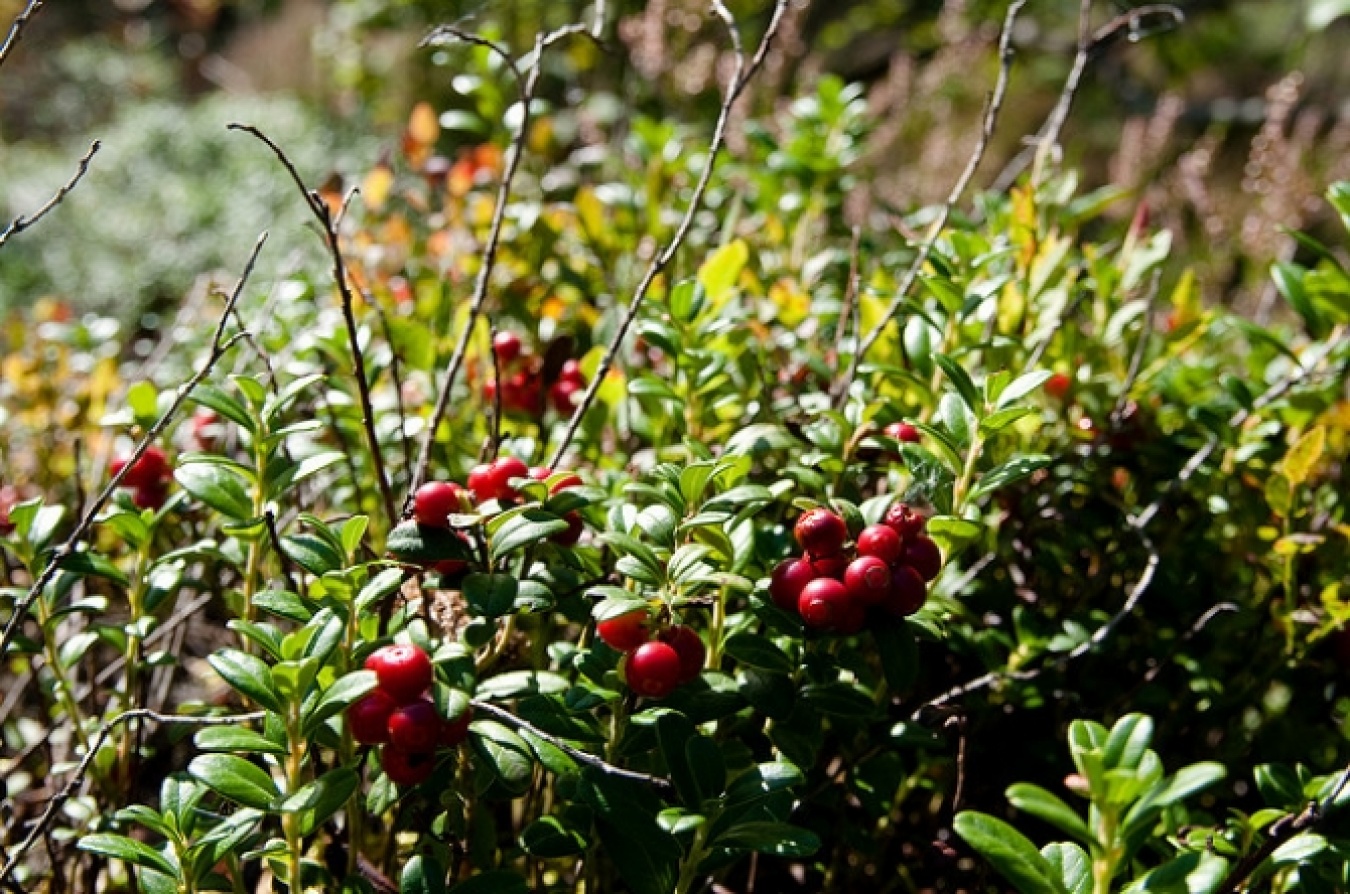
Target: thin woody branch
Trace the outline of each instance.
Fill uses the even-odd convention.
[[[0,247],[2,247],[14,236],[33,226],[59,205],[78,184],[87,172],[91,160],[101,147],[100,141],[94,140],[89,149],[81,159],[73,176],[64,184],[57,191],[44,205],[31,215],[16,217],[0,235]]]

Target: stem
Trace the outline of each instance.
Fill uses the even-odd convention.
[[[975,469],[982,451],[983,441],[978,435],[974,439],[967,454],[961,477],[956,483],[953,492],[953,513],[960,516],[964,507],[965,499],[973,479]]]
[[[83,751],[88,752],[90,745],[74,693],[59,658],[59,651],[55,643],[55,638],[48,633],[48,626],[51,619],[44,599],[38,599],[37,608],[39,624],[43,632],[43,654],[48,667],[54,678],[54,688],[62,707],[67,713],[73,725],[79,743]]]
[[[286,722],[289,749],[285,764],[285,769],[288,793],[293,794],[301,788],[305,743],[300,734],[299,705],[293,704],[288,707]],[[298,894],[301,890],[301,867],[303,852],[303,840],[298,827],[299,816],[295,812],[282,815],[282,824],[289,854],[288,887],[290,894]]]
[[[707,659],[707,668],[716,669],[720,664],[721,653],[726,619],[726,605],[727,589],[725,585],[719,589],[713,605],[710,634],[710,641]]]
[[[140,683],[140,662],[142,642],[139,630],[143,614],[143,604],[146,586],[149,538],[138,548],[131,586],[128,592],[129,615],[126,644],[124,651],[125,677],[124,691],[122,695],[122,710],[134,710],[138,705],[138,691]],[[139,733],[134,729],[127,729],[119,742],[117,755],[118,779],[120,784],[130,784],[134,743]]]
[[[708,823],[704,822],[697,830],[689,852],[684,861],[674,894],[690,894],[699,877],[698,868],[706,852],[706,842]]]

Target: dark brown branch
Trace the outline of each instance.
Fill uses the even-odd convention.
[[[122,724],[135,720],[149,720],[163,724],[203,726],[233,725],[264,719],[266,712],[253,712],[239,715],[194,717],[178,715],[166,715],[147,709],[135,709],[121,713],[103,725],[90,747],[62,789],[48,803],[43,813],[34,824],[27,835],[0,870],[0,882],[8,880],[20,861],[45,832],[61,809],[83,782],[94,760],[114,729]]]
[[[0,65],[4,64],[13,49],[17,44],[25,28],[36,13],[43,7],[45,0],[29,0],[25,8],[13,22],[4,42],[0,47]]]
[[[475,699],[472,703],[473,710],[506,725],[527,733],[559,749],[578,762],[594,768],[608,775],[633,781],[656,788],[667,794],[675,793],[673,785],[667,779],[614,766],[597,756],[581,750],[552,735],[541,730],[510,712],[484,701]]]
[[[306,187],[298,171],[282,149],[261,131],[252,125],[230,123],[227,128],[251,134],[262,142],[273,152],[302,193],[311,212],[320,224],[332,262],[333,276],[339,292],[362,412],[362,423],[386,514],[391,525],[397,521],[397,514],[375,425],[375,418],[354,309],[354,297],[340,243],[337,219],[317,192]],[[350,192],[343,200],[343,211],[352,197]]]
[[[705,163],[682,220],[667,245],[656,255],[636,289],[618,329],[612,338],[549,463],[550,467],[559,467],[587,412],[593,404],[599,389],[613,365],[652,285],[670,263],[686,239],[702,203],[723,146],[732,108],[763,63],[781,24],[789,0],[778,0],[769,24],[753,58],[747,64],[734,18],[721,2],[714,2],[713,8],[726,24],[736,51],[736,67],[723,99]]]
[[[226,339],[224,333],[227,322],[253,270],[267,237],[265,231],[256,242],[239,281],[221,314],[214,333],[208,358],[187,383],[179,388],[170,406],[149,429],[127,460],[88,507],[70,535],[53,553],[46,567],[25,595],[16,601],[11,616],[0,635],[0,655],[5,655],[34,601],[55,576],[62,562],[70,556],[89,531],[96,517],[125,477],[165,429],[196,387],[200,384],[229,349],[243,337],[242,331]]]
[[[79,162],[76,172],[66,183],[61,186],[47,203],[30,216],[20,216],[14,219],[0,235],[0,247],[4,246],[10,238],[22,232],[37,223],[63,201],[68,194],[76,187],[87,171],[91,160],[101,147],[100,141],[94,140],[89,149]]]
[[[963,171],[939,210],[936,218],[930,225],[928,234],[898,287],[894,298],[883,316],[856,347],[848,372],[838,392],[838,400],[844,399],[863,359],[900,311],[943,230],[953,208],[964,194],[986,153],[1006,95],[1013,59],[1011,37],[1017,16],[1027,0],[1013,0],[1008,7],[999,41],[999,70],[996,82],[986,104],[978,142]]]

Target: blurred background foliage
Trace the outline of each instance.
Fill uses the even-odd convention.
[[[284,265],[319,245],[298,226],[302,213],[279,172],[257,164],[256,149],[223,129],[230,120],[250,120],[277,138],[311,180],[335,173],[359,176],[393,154],[410,111],[419,100],[437,109],[447,150],[500,140],[461,69],[463,54],[417,45],[431,26],[446,21],[487,29],[523,53],[538,29],[577,20],[592,4],[535,0],[73,0],[46,5],[0,80],[0,212],[7,219],[35,206],[65,179],[92,137],[103,140],[104,152],[67,208],[44,223],[44,237],[15,240],[0,263],[0,310],[28,306],[44,296],[133,321],[171,309],[201,276],[228,264],[261,228],[273,229]],[[1124,33],[1095,56],[1063,141],[1087,188],[1108,184],[1140,197],[1197,271],[1206,299],[1266,315],[1277,303],[1263,271],[1272,260],[1292,260],[1298,248],[1284,228],[1321,229],[1326,184],[1350,176],[1350,72],[1339,51],[1350,31],[1346,0],[1181,0],[1185,23]],[[858,204],[841,210],[840,226],[864,209],[906,212],[945,195],[974,143],[980,106],[995,74],[992,48],[1005,7],[1003,0],[833,1],[795,4],[782,44],[750,102],[758,112],[810,88],[826,72],[864,85],[873,127],[850,163]],[[709,122],[716,77],[729,63],[724,37],[700,0],[608,2],[609,52],[580,43],[554,58],[542,95],[555,106],[581,105],[598,120],[616,108],[635,108],[656,120]],[[1029,5],[1014,36],[1019,58],[1002,122],[976,184],[999,183],[1053,103],[1074,55],[1078,2],[1048,0]],[[771,5],[765,0],[731,3],[747,31],[760,30]],[[1095,2],[1096,26],[1143,4]],[[8,21],[23,7],[19,0],[0,0],[0,19]],[[586,143],[581,126],[553,140]],[[733,134],[733,151],[744,152],[744,134]]]

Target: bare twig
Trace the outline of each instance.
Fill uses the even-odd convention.
[[[1059,138],[1081,83],[1083,74],[1086,69],[1093,42],[1091,24],[1092,0],[1080,0],[1078,37],[1075,58],[1056,104],[1052,109],[1038,138],[1033,173],[1033,181],[1038,182],[1048,159],[1059,149]]]
[[[179,388],[170,406],[148,430],[127,460],[88,507],[70,535],[53,553],[47,565],[26,594],[15,602],[12,614],[0,636],[0,655],[6,654],[32,603],[52,580],[63,562],[75,553],[76,548],[90,530],[96,517],[125,477],[165,429],[194,390],[205,378],[228,350],[244,336],[242,332],[225,339],[226,324],[252,272],[267,237],[265,231],[258,239],[246,264],[238,284],[230,296],[217,324],[207,359],[189,381]]]
[[[27,835],[0,870],[0,882],[9,879],[17,865],[51,824],[57,814],[83,782],[91,765],[113,730],[120,725],[135,720],[150,720],[162,724],[204,726],[232,725],[264,719],[266,714],[262,712],[223,716],[219,715],[197,717],[178,715],[167,715],[143,708],[123,712],[104,724],[71,776],[61,790],[48,803],[43,813],[34,824]]]
[[[721,2],[713,2],[714,12],[726,23],[736,54],[736,66],[724,96],[702,171],[681,221],[670,240],[652,261],[635,291],[626,311],[569,423],[548,464],[555,468],[559,467],[587,412],[591,407],[629,332],[653,283],[671,262],[686,239],[702,203],[718,159],[724,146],[727,127],[733,107],[765,60],[788,6],[788,0],[777,0],[771,19],[754,55],[747,64],[734,18]]]
[[[835,333],[834,355],[836,359],[841,355],[849,326],[853,319],[855,303],[858,299],[860,285],[859,264],[859,257],[861,234],[861,227],[854,226],[850,249],[850,261],[843,306],[839,315]],[[841,393],[847,390],[847,385],[844,383]],[[836,399],[841,399],[837,392]],[[855,327],[855,339],[857,334]]]
[[[1156,270],[1152,277],[1150,289],[1142,319],[1139,337],[1131,357],[1125,380],[1118,395],[1116,403],[1109,417],[1112,428],[1118,428],[1122,420],[1124,412],[1129,403],[1129,397],[1138,378],[1153,330],[1153,317],[1158,299],[1161,270]]]
[[[44,4],[45,0],[29,0],[25,8],[13,22],[4,42],[0,47],[0,65],[3,65],[22,35],[24,29],[30,21],[34,14],[40,10]]]
[[[232,123],[227,128],[252,134],[270,149],[290,175],[322,229],[332,262],[333,276],[339,292],[362,412],[362,422],[385,511],[391,525],[398,519],[375,424],[374,412],[354,310],[354,297],[340,243],[338,220],[317,192],[307,187],[294,165],[282,149],[259,129],[252,125]],[[351,191],[344,199],[339,215],[345,210],[352,197]]]
[[[81,159],[75,173],[40,209],[30,216],[21,215],[13,220],[4,231],[0,233],[0,247],[4,246],[10,238],[22,232],[37,223],[63,201],[68,194],[76,187],[87,171],[91,160],[101,147],[100,141],[94,140],[89,149]]]
[[[1012,50],[1011,39],[1016,18],[1027,0],[1013,0],[1008,7],[998,45],[999,65],[997,80],[985,106],[979,139],[963,171],[929,227],[928,234],[898,287],[894,298],[884,314],[856,347],[847,374],[837,393],[838,401],[844,399],[863,359],[897,315],[907,300],[909,293],[942,233],[953,207],[963,196],[986,153],[1006,95],[1014,55]]]
[[[442,43],[451,38],[486,47],[501,57],[515,76],[522,113],[518,131],[512,139],[504,170],[498,188],[489,234],[475,282],[468,315],[439,387],[432,414],[422,435],[417,463],[413,469],[403,509],[405,514],[410,510],[413,495],[426,478],[436,433],[446,414],[455,382],[485,303],[500,244],[502,229],[514,179],[525,151],[525,144],[531,121],[534,94],[541,71],[541,61],[546,35],[538,34],[528,73],[522,77],[520,69],[504,48],[486,38],[448,26],[440,26],[423,40],[423,45]]]
[[[539,729],[508,711],[488,702],[476,699],[472,701],[473,711],[489,716],[497,721],[533,736],[559,749],[578,762],[594,768],[614,777],[626,779],[654,787],[665,793],[674,793],[674,786],[667,779],[614,766],[596,755],[580,750],[560,739]]]

